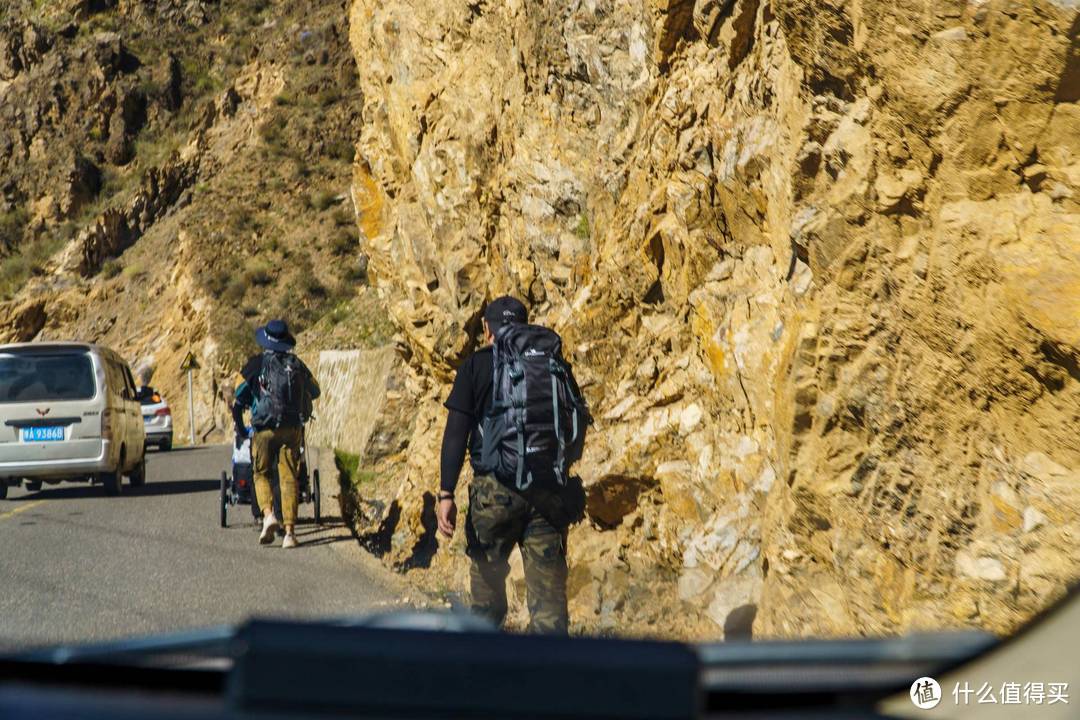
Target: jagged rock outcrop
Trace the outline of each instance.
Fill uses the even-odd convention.
[[[1006,631],[1057,597],[1077,574],[1080,448],[1074,431],[1080,399],[1080,235],[1077,228],[1080,74],[1076,71],[1077,11],[1073,2],[978,0],[913,4],[870,0],[597,0],[563,3],[352,0],[350,29],[366,103],[352,189],[371,273],[397,322],[412,369],[416,402],[399,419],[413,431],[408,451],[394,459],[383,494],[396,498],[391,560],[408,566],[421,547],[426,563],[460,580],[460,546],[429,558],[442,399],[454,364],[474,346],[484,299],[512,291],[561,332],[598,421],[580,471],[590,487],[590,521],[572,532],[572,616],[578,625],[668,634],[719,634],[752,618],[757,635],[866,634],[962,624]]]
[[[189,158],[176,156],[160,168],[151,168],[146,174],[140,187],[126,207],[108,209],[76,238],[72,251],[75,263],[74,270],[85,277],[97,272],[107,258],[117,256],[133,243],[166,213],[172,211],[185,191],[192,187],[198,178],[198,155],[192,152]]]
[[[29,342],[41,331],[46,321],[45,304],[42,300],[30,300],[22,302],[11,301],[0,304],[0,338],[0,343]]]

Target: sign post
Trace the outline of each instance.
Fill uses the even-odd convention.
[[[200,367],[192,351],[189,350],[181,365],[181,370],[187,372],[187,379],[189,402],[189,415],[190,437],[191,445],[195,445],[195,427],[193,401],[192,372]]]

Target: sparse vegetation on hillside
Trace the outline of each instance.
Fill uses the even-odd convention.
[[[0,299],[6,300],[12,298],[31,276],[41,273],[52,254],[63,245],[63,238],[55,235],[47,235],[21,244],[15,253],[0,261]]]
[[[305,0],[281,5],[263,0],[232,0],[227,3],[133,2],[72,14],[70,5],[26,0],[16,4],[4,3],[0,19],[34,23],[47,38],[47,52],[11,89],[30,108],[55,80],[45,69],[55,55],[68,110],[59,124],[44,115],[35,134],[49,146],[48,168],[26,169],[0,166],[18,191],[0,200],[0,259],[0,297],[14,297],[32,275],[42,272],[51,255],[108,208],[126,208],[149,169],[162,166],[202,134],[205,157],[196,180],[169,214],[190,239],[189,271],[209,311],[208,327],[226,365],[235,369],[254,348],[250,330],[272,316],[285,317],[296,332],[324,333],[349,346],[381,342],[392,334],[361,268],[354,209],[347,194],[362,104],[344,16],[337,0]],[[135,261],[122,249],[102,266],[91,282],[123,283],[135,292],[106,298],[133,298],[142,312],[156,308],[153,294],[139,290],[163,278],[153,263],[164,260],[176,241],[159,238],[150,227],[132,250],[140,259]],[[27,208],[42,195],[66,196],[67,156],[77,151],[86,171],[73,201],[56,214],[30,218]],[[237,80],[255,73],[274,82],[272,102],[247,105],[236,118],[255,116],[253,125],[229,122],[238,105]],[[204,139],[217,132],[255,133],[233,139],[227,160],[211,155],[220,149]],[[104,77],[104,86],[87,84],[90,76]],[[159,249],[135,252],[147,243]]]
[[[8,253],[21,242],[27,223],[27,213],[24,207],[18,206],[8,212],[0,213],[0,249],[4,254]]]

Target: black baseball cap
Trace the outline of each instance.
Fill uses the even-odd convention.
[[[486,306],[483,316],[493,334],[503,323],[528,323],[528,314],[526,308],[519,300],[510,296],[502,296],[495,299]]]

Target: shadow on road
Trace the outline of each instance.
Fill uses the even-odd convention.
[[[297,533],[297,538],[299,543],[299,547],[303,548],[308,547],[313,547],[333,544],[345,541],[350,541],[353,539],[350,536],[340,535],[329,536],[312,539],[307,539],[303,537],[301,533]]]
[[[295,532],[301,547],[312,547],[352,540],[351,536],[342,534],[325,535],[326,532],[343,528],[343,524],[339,518],[324,518],[323,525],[315,525],[312,519],[299,518]]]
[[[207,480],[192,480],[149,482],[145,485],[137,488],[125,485],[121,496],[160,496],[206,492],[219,489],[219,479]],[[100,485],[83,484],[57,487],[47,487],[18,498],[13,498],[9,501],[19,502],[33,500],[106,498],[104,488]]]
[[[124,487],[124,494],[135,496],[150,496],[171,495],[215,491],[220,490],[220,479],[196,479],[192,480],[166,481],[148,481],[144,486],[136,488]]]
[[[217,445],[187,445],[183,446],[173,446],[170,450],[166,451],[151,447],[147,447],[147,455],[167,456],[179,453],[202,450],[212,449],[218,447]]]
[[[309,535],[314,535],[324,531],[337,529],[345,527],[340,518],[332,517],[324,517],[321,525],[315,525],[313,519],[300,517],[297,521],[297,526],[296,531],[297,537],[301,537]]]

